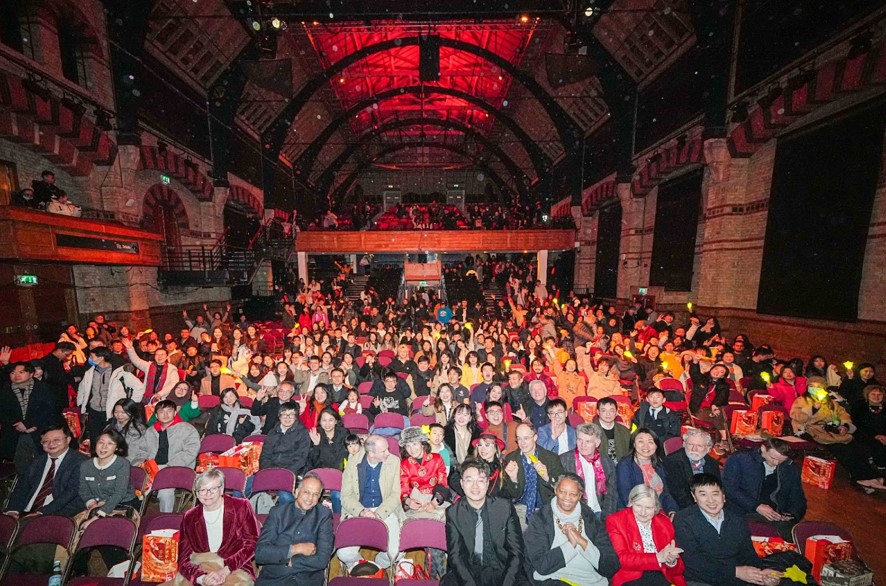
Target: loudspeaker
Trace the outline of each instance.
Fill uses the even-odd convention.
[[[439,35],[428,35],[420,37],[419,47],[420,51],[419,60],[419,77],[421,82],[435,82],[439,80],[440,76],[440,39]]]

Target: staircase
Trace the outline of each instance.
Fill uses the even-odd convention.
[[[224,233],[213,246],[187,246],[166,250],[158,275],[162,287],[213,287],[250,285],[261,263],[268,260],[288,261],[294,252],[293,239],[285,237],[279,230],[273,229],[270,221],[262,225],[252,239],[247,247],[230,246]]]
[[[485,308],[489,311],[493,310],[499,300],[503,299],[505,293],[503,287],[493,279],[486,288],[485,287],[483,293]]]

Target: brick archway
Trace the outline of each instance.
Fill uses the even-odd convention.
[[[229,195],[228,202],[239,202],[254,212],[260,217],[262,217],[264,209],[262,203],[247,189],[241,186],[233,185],[229,189]]]
[[[166,249],[174,251],[181,249],[181,237],[188,233],[190,229],[187,212],[181,199],[177,193],[164,184],[157,184],[148,189],[144,199],[143,206],[142,227],[164,236]]]

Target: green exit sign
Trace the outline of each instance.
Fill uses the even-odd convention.
[[[419,283],[419,286],[424,287],[428,286],[427,285],[427,281],[423,280],[422,279]]]
[[[167,184],[167,185],[171,183],[171,178],[167,175],[163,174],[165,175],[161,175],[161,180],[163,184]]]
[[[640,287],[639,290],[639,295],[644,295],[644,296],[648,294],[648,288],[644,287]]]
[[[34,286],[38,284],[38,279],[36,275],[16,275],[16,281],[17,285],[22,286]]]

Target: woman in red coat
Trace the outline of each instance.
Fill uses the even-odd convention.
[[[445,462],[439,454],[431,452],[429,440],[420,427],[412,426],[403,430],[399,441],[401,448],[401,462],[400,466],[401,496],[407,518],[427,518],[444,520],[449,493]]]
[[[645,485],[637,485],[629,492],[628,507],[608,516],[605,522],[612,544],[622,566],[612,579],[612,586],[630,585],[635,586],[687,586],[683,576],[684,565],[680,555],[683,550],[676,546],[674,539],[674,528],[669,518],[660,512],[660,504],[655,490]]]
[[[241,583],[251,583],[256,579],[253,563],[259,532],[259,526],[251,505],[247,499],[229,497],[224,494],[224,473],[217,469],[211,469],[197,476],[195,483],[195,491],[199,504],[185,513],[182,522],[178,561],[178,573],[192,584],[197,584],[200,577],[204,586],[221,586],[230,574],[237,574]],[[209,565],[201,562],[211,557],[219,568],[212,570]],[[207,556],[198,554],[217,554]]]

